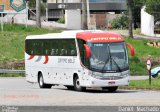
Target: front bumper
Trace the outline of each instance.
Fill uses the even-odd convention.
[[[126,77],[122,79],[114,80],[105,80],[97,79],[92,77],[91,76],[89,81],[88,79],[88,83],[86,85],[82,85],[82,86],[89,87],[108,87],[121,86],[125,86],[129,85],[129,76]]]

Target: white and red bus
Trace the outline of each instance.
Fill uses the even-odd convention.
[[[118,86],[123,86],[129,84],[129,66],[127,49],[126,45],[129,47],[131,55],[134,56],[134,48],[130,44],[126,44],[123,37],[121,35],[113,33],[100,31],[65,31],[65,32],[53,34],[38,35],[30,36],[26,37],[25,44],[25,59],[26,79],[28,82],[39,83],[40,88],[50,88],[54,85],[63,85],[70,89],[74,89],[78,91],[82,91],[87,88],[94,87],[100,87],[109,91],[112,92],[117,90]]]

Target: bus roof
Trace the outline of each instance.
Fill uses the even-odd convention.
[[[114,33],[110,32],[79,32],[81,33],[77,33],[76,37],[79,39],[86,40],[84,41],[91,42],[123,42],[124,40],[124,38],[119,34]]]
[[[93,31],[85,30],[87,31],[83,30],[72,30],[70,31],[64,31],[61,33],[54,33],[39,35],[35,35],[27,36],[26,39],[65,39],[76,38],[81,39],[87,42],[120,42],[124,41],[124,38],[119,34],[114,33],[110,32],[106,32],[99,30],[94,30],[96,31],[92,30]]]
[[[26,39],[64,39],[75,38],[75,35],[70,35],[72,34],[68,35],[61,33],[50,33],[50,34],[36,35],[31,35],[26,37]]]

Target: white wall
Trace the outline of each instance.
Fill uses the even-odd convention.
[[[154,36],[154,16],[151,15],[146,12],[145,13],[145,8],[144,6],[141,10],[141,33],[148,36]]]
[[[82,1],[80,0],[64,0],[64,3],[80,3]],[[56,3],[56,0],[50,0],[46,1],[49,3]],[[57,3],[62,3],[62,0],[57,0]]]
[[[47,3],[56,3],[56,0],[47,0]]]
[[[16,23],[20,23],[18,24],[25,23],[26,23],[27,16],[26,13],[26,9],[23,10],[19,12],[21,13],[17,13],[17,12],[13,10],[14,11],[7,11],[11,13],[6,13],[8,14],[4,16],[3,19],[4,22],[12,23],[13,20],[15,24]]]
[[[65,10],[65,22],[67,29],[81,29],[81,11],[79,10]]]
[[[82,1],[80,0],[65,0],[66,3],[80,3]]]

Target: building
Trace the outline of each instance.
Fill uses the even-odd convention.
[[[58,19],[64,16],[64,10],[72,10],[81,9],[82,11],[82,3],[81,1],[83,0],[49,0],[47,1],[48,7],[48,19]],[[127,9],[126,3],[126,0],[89,0],[90,10],[91,13],[110,12],[121,13],[119,12],[123,11]]]
[[[91,19],[90,20],[92,25],[95,26],[96,26],[96,28],[108,27],[110,22],[110,19],[112,19],[116,16],[112,14],[118,14],[119,14],[127,9],[126,0],[89,0],[90,16]],[[66,17],[69,19],[68,22],[71,21],[75,20],[76,21],[78,19],[77,23],[80,20],[76,17],[77,18],[73,19],[76,16],[78,16],[82,14],[82,0],[49,0],[47,1],[48,11],[48,20],[58,20],[60,18],[65,18],[65,20],[67,19]],[[65,16],[69,14],[71,16],[67,16]],[[76,11],[80,11],[80,14],[78,12]],[[108,13],[111,12],[113,13],[111,14]],[[83,19],[81,18],[80,18],[81,21]],[[72,24],[72,23],[68,23],[68,24]],[[69,18],[72,18],[71,20]],[[75,28],[78,29],[80,28]]]
[[[13,11],[12,6],[11,8],[9,0],[0,0],[0,4],[2,4],[6,7],[4,7],[5,12],[12,11]]]

